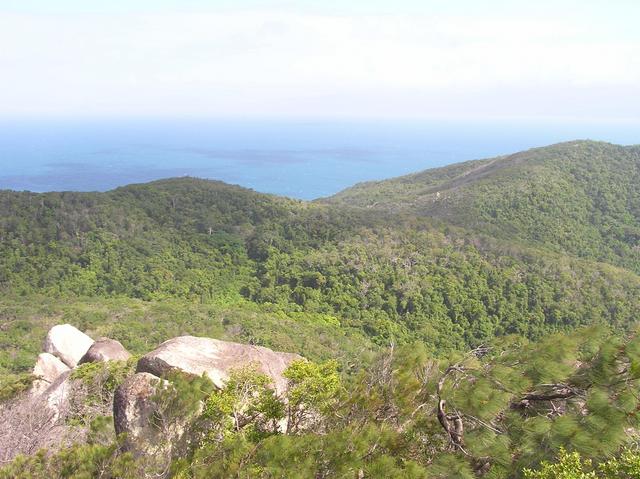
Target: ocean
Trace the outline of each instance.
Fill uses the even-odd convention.
[[[640,144],[640,121],[598,122],[576,121],[463,121],[409,120],[405,121],[251,120],[171,120],[167,119],[105,120],[4,120],[0,121],[0,189],[27,190],[38,192],[63,190],[104,191],[128,184],[170,177],[191,176],[221,180],[263,192],[303,199],[313,199],[331,195],[358,182],[388,178],[457,162],[512,153],[528,148],[577,139],[601,140],[621,144]]]

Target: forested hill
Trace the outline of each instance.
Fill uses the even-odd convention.
[[[573,255],[618,264],[640,272],[640,146],[627,147],[592,141],[572,141],[487,160],[473,161],[431,170],[384,181],[358,184],[324,201],[331,203],[356,205],[373,209],[400,211],[444,219],[448,222],[503,238],[520,240]]]
[[[106,193],[44,193],[0,191],[0,412],[5,411],[1,424],[20,424],[37,436],[43,428],[28,417],[39,408],[20,402],[33,380],[32,372],[49,327],[68,322],[95,338],[107,335],[136,355],[150,352],[167,339],[188,335],[230,340],[301,354],[309,360],[287,371],[287,396],[273,396],[263,379],[244,369],[231,374],[226,390],[215,392],[205,379],[172,377],[149,401],[157,406],[152,429],[188,431],[182,441],[163,435],[160,445],[176,454],[121,455],[124,437],[116,440],[112,414],[117,390],[132,379],[135,361],[82,364],[70,374],[73,407],[60,423],[77,433],[75,446],[56,452],[67,436],[49,450],[0,466],[0,477],[317,477],[550,478],[597,466],[588,477],[638,477],[640,458],[632,447],[637,442],[640,347],[635,331],[640,313],[639,241],[640,237],[640,149],[590,142],[572,142],[487,160],[469,162],[391,180],[360,185],[324,201],[306,202],[268,195],[218,182],[185,177],[123,187]],[[309,423],[299,422],[282,432],[278,425],[288,412],[309,411]],[[30,439],[5,428],[5,437],[17,438],[24,451],[35,452]],[[11,416],[14,398],[27,416]],[[559,458],[559,465],[542,464],[539,473],[523,470]]]
[[[384,182],[358,186],[324,202],[304,202],[259,193],[218,182],[184,178],[128,186],[104,193],[58,193],[0,192],[0,280],[3,329],[0,339],[0,370],[25,371],[33,364],[43,328],[69,313],[60,304],[83,303],[74,313],[92,334],[114,337],[136,352],[177,334],[217,334],[299,353],[304,344],[324,358],[337,348],[355,350],[419,340],[434,354],[476,346],[508,333],[534,338],[586,324],[603,323],[625,330],[640,317],[639,237],[640,198],[637,190],[640,150],[592,142],[572,142],[491,160],[464,163]],[[160,301],[166,310],[141,322],[140,316],[126,311],[152,311]],[[44,294],[51,304],[48,313],[32,311]],[[192,311],[190,319],[180,312],[174,319],[166,311]],[[102,311],[98,317],[85,312],[92,309]],[[275,325],[288,325],[286,333]]]

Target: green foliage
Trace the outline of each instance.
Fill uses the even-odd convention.
[[[9,400],[27,390],[32,385],[34,378],[33,374],[24,373],[22,374],[10,374],[0,377],[0,402]]]
[[[562,448],[555,463],[544,462],[538,470],[524,469],[524,479],[632,479],[640,477],[640,454],[627,448],[618,456],[601,463],[594,468],[591,460],[582,458],[578,452],[569,453]]]
[[[115,361],[88,363],[80,365],[73,369],[70,376],[72,392],[70,396],[70,409],[66,415],[65,420],[68,426],[83,426],[88,427],[90,439],[95,441],[99,438],[108,438],[102,442],[107,444],[112,440],[113,428],[112,410],[114,393],[118,385],[128,376],[134,373],[137,358],[133,357],[128,361]]]
[[[43,450],[32,456],[20,456],[9,464],[0,468],[0,479],[49,479],[53,478],[68,479],[91,479],[99,477],[106,479],[138,479],[144,476],[144,470],[136,462],[130,454],[119,454],[118,449],[118,443],[106,446],[98,445],[80,445],[65,449],[54,455],[49,455]]]
[[[265,478],[280,477],[295,478],[324,477],[328,478],[357,477],[360,473],[363,477],[390,478],[425,478],[425,469],[413,460],[400,460],[393,456],[392,452],[397,435],[390,431],[371,426],[364,429],[347,429],[320,435],[307,434],[294,436],[280,435],[272,435],[260,441],[257,445],[238,435],[227,436],[221,443],[207,445],[197,451],[192,461],[182,461],[178,466],[176,477],[193,478],[225,478],[229,477],[250,478]]]
[[[335,196],[332,202],[425,214],[506,239],[513,243],[514,238],[577,256],[609,262],[640,272],[640,195],[636,187],[640,173],[637,166],[640,159],[640,149],[590,141],[575,141],[534,149],[504,157],[458,164],[384,181],[358,185]]]
[[[202,416],[206,420],[210,421],[209,430],[206,435],[210,438],[232,432],[238,432],[247,426],[251,426],[253,434],[265,434],[278,432],[278,424],[285,416],[285,404],[276,397],[274,391],[270,388],[271,380],[267,375],[256,372],[255,366],[249,364],[243,368],[231,372],[223,390],[215,391],[206,399]]]
[[[0,331],[0,382],[9,379],[11,374],[29,375],[42,346],[42,340],[51,326],[62,323],[71,323],[93,337],[110,337],[118,340],[134,355],[145,354],[167,339],[186,334],[223,339],[243,343],[254,343],[282,351],[304,351],[304,356],[314,360],[337,358],[344,363],[365,360],[373,347],[369,340],[357,331],[345,331],[322,316],[302,312],[292,313],[273,306],[256,304],[243,301],[227,304],[210,303],[202,304],[179,300],[156,301],[150,302],[126,298],[80,298],[58,299],[39,296],[15,297],[5,296],[0,299],[0,317],[13,318],[6,321],[4,329]]]
[[[605,477],[596,474],[634,474],[638,457],[628,452],[614,455],[631,440],[625,431],[636,428],[640,422],[637,410],[627,410],[618,399],[639,389],[640,381],[629,369],[638,340],[615,337],[592,327],[569,336],[556,335],[534,344],[516,338],[499,341],[489,347],[435,361],[416,345],[389,351],[343,386],[334,365],[295,361],[285,373],[290,383],[284,399],[289,427],[263,435],[254,434],[249,422],[259,422],[259,414],[247,415],[251,404],[259,404],[262,380],[246,372],[235,377],[230,394],[216,393],[208,406],[218,418],[245,412],[241,427],[228,427],[225,434],[212,436],[196,450],[188,461],[175,463],[186,477],[279,477],[290,474],[296,477],[344,477],[364,473],[366,477],[414,477],[468,478],[485,476],[499,478],[513,477],[581,479]],[[463,425],[459,447],[452,441],[439,418],[439,404],[444,400],[445,414],[459,417]],[[574,453],[562,453],[557,463],[544,462],[555,459],[555,452],[569,447]],[[297,422],[297,410],[311,413]],[[535,471],[526,468],[542,462],[541,470]],[[611,380],[611,370],[618,371],[616,382]],[[242,397],[237,391],[251,391]],[[591,463],[601,465],[593,471]]]
[[[337,362],[331,361],[319,364],[304,360],[299,360],[292,363],[283,374],[288,381],[287,397],[288,421],[288,431],[296,432],[306,427],[305,423],[311,422],[315,416],[326,416],[330,415],[335,404],[341,385],[340,377],[337,370],[338,366]]]
[[[599,465],[599,470],[601,477],[608,479],[608,478],[623,479],[632,479],[640,477],[640,453],[636,450],[625,449],[620,455]]]
[[[69,379],[78,380],[88,389],[87,401],[105,402],[105,398],[111,399],[118,385],[128,376],[134,373],[136,364],[138,357],[133,356],[127,361],[94,362],[82,364],[73,369]]]
[[[554,464],[544,463],[539,471],[533,471],[529,469],[524,469],[524,479],[597,479],[596,473],[591,470],[591,461],[587,460],[582,460],[580,455],[576,452],[568,453],[562,448],[559,454],[558,462]]]

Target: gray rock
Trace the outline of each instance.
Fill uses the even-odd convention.
[[[137,363],[137,372],[147,372],[159,377],[165,377],[169,372],[178,371],[197,376],[201,376],[204,372],[212,380],[216,387],[222,389],[229,376],[230,371],[251,365],[255,366],[257,370],[269,376],[273,380],[272,384],[277,393],[282,393],[286,387],[286,380],[283,376],[284,370],[294,361],[303,358],[296,354],[277,352],[264,347],[228,342],[214,339],[188,336],[182,336],[164,342],[155,350],[145,355]]]
[[[69,324],[55,325],[48,333],[44,343],[43,350],[57,357],[68,366],[72,368],[76,366],[78,362],[92,345],[94,341],[88,336]]]
[[[78,365],[86,363],[97,362],[104,362],[116,360],[126,361],[132,356],[122,345],[119,341],[107,338],[98,338],[91,346],[78,362]]]
[[[61,375],[70,369],[69,367],[56,357],[49,353],[41,353],[38,357],[32,373],[36,378],[34,381],[31,389],[32,393],[38,394],[43,392]]]
[[[115,392],[113,405],[114,427],[117,435],[124,434],[123,450],[133,451],[136,455],[167,456],[173,438],[158,423],[158,406],[153,399],[159,388],[166,383],[159,378],[149,373],[136,373],[119,385]]]

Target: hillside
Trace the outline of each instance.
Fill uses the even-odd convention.
[[[523,468],[556,458],[558,447],[568,445],[596,463],[640,459],[625,452],[640,424],[637,395],[640,347],[634,335],[640,315],[640,149],[592,142],[570,142],[492,159],[468,162],[380,182],[357,185],[327,200],[305,202],[264,194],[215,181],[179,178],[127,186],[103,193],[0,191],[0,412],[21,428],[30,414],[32,373],[48,329],[67,322],[95,339],[107,336],[135,355],[130,361],[80,364],[50,385],[70,387],[68,411],[54,426],[80,433],[57,444],[77,444],[67,449],[18,458],[0,470],[0,477],[267,477],[329,477],[523,477]],[[138,355],[149,354],[164,341],[191,335],[266,347],[312,360],[283,373],[284,396],[274,396],[262,377],[233,371],[228,388],[217,392],[205,378],[170,377],[167,390],[140,403],[164,406],[162,421],[189,424],[186,450],[175,435],[162,437],[163,455],[122,455],[111,415],[119,387],[140,380]],[[4,438],[17,436],[5,420]],[[310,411],[306,422],[296,422],[299,411]],[[19,438],[20,450],[35,453]],[[0,448],[7,461],[16,454]],[[283,419],[295,425],[281,429]]]
[[[455,224],[503,238],[521,240],[573,255],[607,262],[640,271],[640,192],[637,187],[640,180],[640,147],[626,147],[591,141],[573,141],[487,160],[475,161],[414,174],[390,180],[357,185],[330,198],[327,202],[396,211],[407,210],[416,214],[440,218]]]
[[[248,307],[256,320],[244,322],[244,337],[252,337],[271,313],[325,327],[336,325],[366,349],[368,341],[381,346],[420,340],[434,353],[476,346],[497,336],[515,333],[531,338],[585,324],[606,323],[625,330],[640,317],[640,278],[638,274],[638,194],[634,182],[638,173],[638,149],[591,142],[572,142],[495,159],[464,163],[383,182],[356,186],[325,202],[305,202],[268,195],[214,181],[184,178],[128,186],[104,193],[56,193],[0,192],[0,282],[7,312],[16,297],[23,306],[34,295],[47,295],[56,303],[61,298],[87,298],[96,305],[104,298],[132,301],[214,304],[244,316]],[[53,313],[15,320],[5,313],[1,367],[16,372],[29,370],[36,349],[34,336],[22,334],[34,320],[50,326]],[[138,349],[122,325],[117,332],[105,330],[134,351]],[[153,339],[161,340],[178,332],[162,320]],[[294,343],[273,342],[274,330],[259,341],[286,350],[295,350]],[[208,331],[207,326],[195,320],[185,330],[193,334]],[[136,315],[122,314],[124,324],[134,327]],[[15,361],[18,349],[23,360]]]

